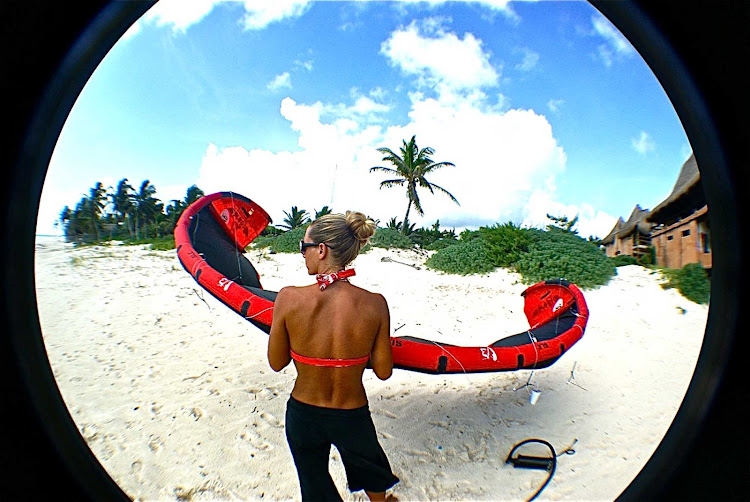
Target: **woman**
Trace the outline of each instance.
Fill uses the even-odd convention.
[[[298,375],[287,406],[286,419],[286,435],[298,472],[303,500],[342,500],[328,471],[329,448],[333,443],[340,452],[350,491],[365,490],[371,500],[385,500],[385,491],[398,482],[377,439],[362,381],[363,372],[369,363],[375,374],[383,381],[391,376],[393,364],[390,342],[390,318],[387,304],[382,295],[371,293],[347,282],[355,270],[345,268],[374,233],[377,224],[358,211],[345,214],[330,214],[318,218],[308,228],[299,246],[309,274],[315,275],[318,283],[309,286],[283,288],[276,298],[268,348],[269,363],[274,371],[280,371],[294,359]]]

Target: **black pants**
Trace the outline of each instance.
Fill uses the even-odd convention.
[[[332,444],[339,450],[346,473],[348,485],[351,491],[365,490],[371,492],[383,492],[400,481],[392,472],[387,457],[378,441],[368,406],[349,410],[324,408],[302,403],[290,397],[286,412],[286,435],[298,473],[303,501],[338,501],[342,500],[328,471],[330,448]]]

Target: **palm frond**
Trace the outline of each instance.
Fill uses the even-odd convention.
[[[376,166],[369,168],[370,172],[377,171],[381,171],[391,173],[397,173],[399,172],[395,169],[390,168],[382,166]]]
[[[434,171],[442,167],[450,166],[451,167],[456,167],[454,166],[456,165],[451,162],[441,162],[437,163],[429,163],[431,164],[425,166],[424,170],[424,174]]]
[[[460,204],[456,198],[449,192],[445,189],[435,184],[431,183],[430,182],[431,187],[445,194],[446,195],[454,202],[458,205],[460,205]]]
[[[390,180],[385,180],[380,183],[380,188],[387,187],[398,186],[402,186],[406,180],[402,179],[392,179]]]
[[[384,180],[380,184],[380,188],[406,185],[408,202],[407,209],[404,221],[407,222],[409,211],[412,205],[419,215],[424,214],[416,187],[426,188],[433,195],[435,190],[441,191],[457,204],[459,204],[456,198],[449,192],[443,188],[428,181],[425,176],[438,169],[447,166],[455,166],[450,162],[434,162],[431,157],[435,152],[434,148],[428,147],[420,149],[417,145],[415,134],[408,140],[403,140],[400,149],[400,156],[385,146],[376,150],[385,156],[381,160],[392,164],[393,168],[378,166],[370,168],[370,172],[380,171],[395,175],[395,179]]]

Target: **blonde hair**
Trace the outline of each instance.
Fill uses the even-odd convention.
[[[377,225],[374,221],[360,212],[348,211],[344,214],[327,214],[320,217],[311,223],[309,229],[309,236],[315,242],[327,244],[331,252],[334,263],[342,268],[352,262],[356,257],[361,249],[375,232]]]

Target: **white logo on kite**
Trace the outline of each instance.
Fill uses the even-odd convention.
[[[225,223],[229,223],[230,215],[230,213],[228,209],[224,209],[220,214],[220,216]]]
[[[481,346],[480,351],[484,359],[492,359],[493,361],[497,361],[497,357],[495,352],[492,348],[488,347],[482,347]]]
[[[233,283],[233,281],[226,278],[221,278],[218,283],[219,287],[223,288],[225,290],[223,291],[228,291],[229,286]]]
[[[564,303],[562,298],[558,299],[554,306],[552,311],[555,312],[561,308],[563,307],[563,303]]]

